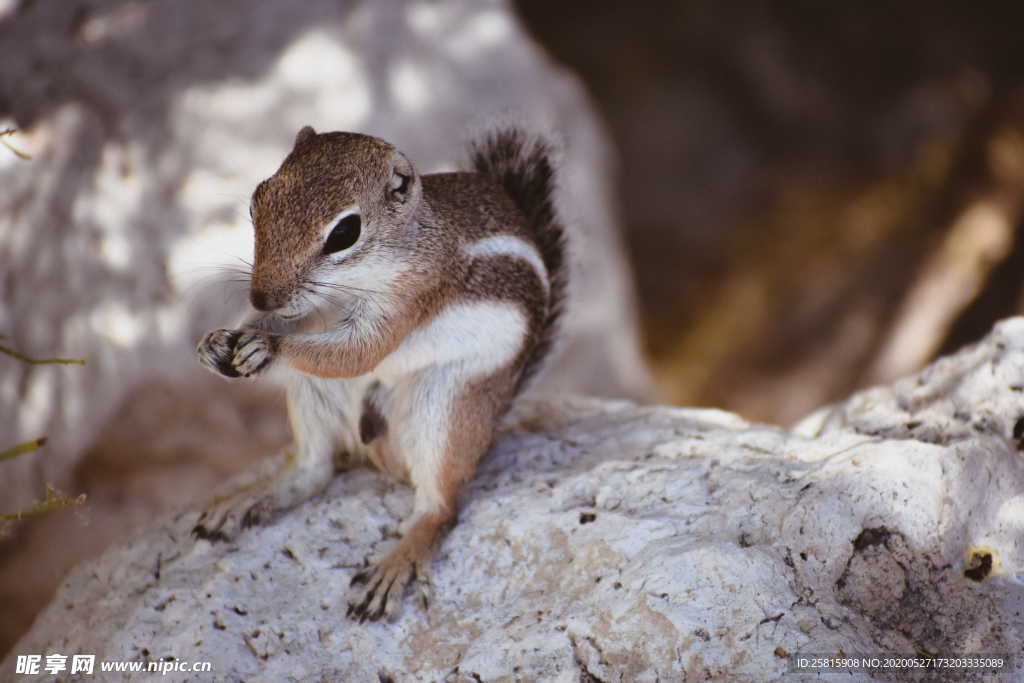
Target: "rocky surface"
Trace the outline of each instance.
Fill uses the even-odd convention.
[[[411,504],[411,491],[368,469],[341,474],[326,493],[267,527],[252,529],[232,544],[197,543],[187,533],[196,513],[182,513],[71,573],[54,601],[0,669],[11,672],[14,653],[95,653],[102,659],[213,661],[215,680],[602,680],[698,680],[736,676],[768,681],[784,674],[797,654],[1003,655],[1018,652],[1024,633],[1024,317],[1002,322],[986,340],[889,387],[873,389],[811,415],[792,431],[748,423],[729,413],[563,398],[530,401],[517,409],[463,500],[460,522],[443,544],[435,565],[432,603],[426,612],[409,602],[395,623],[353,623],[344,617],[348,582],[367,556],[386,548]],[[1004,679],[1023,674],[1019,660]],[[913,678],[921,673],[900,671],[896,678]]]

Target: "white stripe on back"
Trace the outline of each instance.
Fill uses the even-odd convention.
[[[484,258],[496,256],[509,256],[525,261],[531,265],[539,277],[546,291],[549,286],[548,273],[545,265],[536,247],[520,237],[507,234],[490,236],[471,243],[463,247],[464,251],[472,258]]]

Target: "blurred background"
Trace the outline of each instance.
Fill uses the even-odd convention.
[[[245,295],[226,296],[196,271],[227,256],[248,258],[252,246],[244,205],[254,183],[274,171],[300,125],[363,130],[398,142],[426,171],[453,168],[464,133],[493,111],[524,110],[526,120],[565,136],[565,208],[579,226],[583,301],[573,342],[553,385],[603,395],[728,409],[754,420],[788,425],[809,411],[866,386],[891,381],[985,334],[996,320],[1021,311],[1024,237],[1024,4],[751,2],[484,1],[191,3],[178,0],[0,0],[0,120],[21,132],[3,139],[33,156],[27,161],[0,147],[0,271],[0,343],[34,355],[88,356],[86,367],[31,367],[0,356],[2,446],[44,434],[51,440],[40,454],[0,464],[0,512],[26,508],[51,481],[68,494],[88,493],[86,504],[18,524],[0,542],[0,655],[11,647],[70,566],[166,511],[207,496],[213,486],[289,439],[279,396],[199,374],[190,354],[201,331],[228,324]]]
[[[581,78],[608,127],[618,157],[621,222],[636,280],[645,346],[664,394],[673,403],[715,405],[754,419],[787,425],[820,404],[840,399],[856,389],[898,377],[985,334],[995,320],[1022,311],[1024,145],[1024,4],[1016,2],[783,3],[650,0],[644,3],[520,0],[515,4],[532,36]]]

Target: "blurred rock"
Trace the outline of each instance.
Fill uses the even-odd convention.
[[[408,603],[396,623],[356,624],[343,617],[348,583],[368,555],[385,550],[412,502],[411,491],[376,473],[359,469],[338,477],[326,493],[267,527],[249,530],[232,545],[195,542],[188,532],[196,513],[182,513],[71,573],[57,597],[0,668],[13,671],[15,654],[94,653],[102,660],[213,662],[212,679],[325,680],[681,680],[740,677],[760,680],[781,678],[797,655],[1002,656],[1017,652],[1024,633],[1024,459],[1021,454],[1024,412],[1024,317],[1005,321],[983,342],[889,387],[876,388],[810,416],[793,432],[748,423],[729,413],[562,398],[520,405],[465,495],[460,519],[434,563],[434,599],[426,612]],[[999,676],[1010,681],[1024,674],[1019,657]],[[920,679],[921,671],[895,670],[892,679]]]

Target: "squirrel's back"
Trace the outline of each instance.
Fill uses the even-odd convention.
[[[567,294],[568,278],[568,261],[566,257],[566,233],[554,206],[555,172],[550,145],[540,139],[529,137],[524,131],[513,128],[494,130],[470,146],[470,159],[473,170],[492,179],[502,187],[525,218],[528,234],[538,249],[548,275],[548,308],[534,345],[516,387],[516,393],[520,392],[537,373],[554,345]]]

